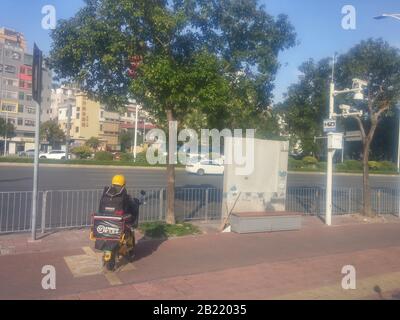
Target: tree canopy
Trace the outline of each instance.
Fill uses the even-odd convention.
[[[66,138],[64,133],[58,125],[58,123],[54,121],[48,121],[41,124],[40,129],[40,138],[42,141],[46,141],[53,147],[66,142]]]
[[[91,148],[96,151],[99,147],[101,143],[99,139],[96,137],[91,137],[90,139],[86,141],[85,145]]]
[[[287,126],[286,130],[292,135],[292,142],[301,141],[301,148],[304,155],[317,154],[319,151],[319,144],[315,143],[314,137],[323,135],[322,128],[323,119],[327,118],[328,111],[329,85],[331,74],[331,70],[328,57],[317,62],[311,59],[305,62],[299,67],[300,75],[298,83],[291,85],[286,93],[284,102],[278,105],[278,111],[284,119]]]
[[[15,136],[15,126],[11,123],[10,122],[6,123],[6,120],[2,118],[0,118],[0,136],[4,137],[7,135],[8,138],[11,138]]]
[[[264,110],[270,103],[275,75],[279,66],[277,58],[280,51],[295,45],[295,34],[292,26],[284,15],[273,18],[254,0],[237,1],[231,0],[210,1],[202,0],[86,0],[86,5],[72,19],[60,21],[52,36],[51,64],[60,78],[78,82],[85,91],[103,101],[111,108],[117,108],[127,101],[129,96],[133,97],[158,119],[166,119],[166,110],[170,110],[174,118],[184,122],[190,112],[195,112],[201,115],[205,125],[220,128],[224,126],[243,124],[240,120],[258,110]]]

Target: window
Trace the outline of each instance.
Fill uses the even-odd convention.
[[[23,125],[23,119],[22,118],[18,118],[17,123],[20,127],[21,126]]]
[[[24,57],[24,64],[29,65],[33,65],[33,56],[28,54],[25,54]]]
[[[25,119],[25,126],[34,127],[35,125],[35,121],[27,119],[26,121]]]
[[[26,108],[27,113],[31,114],[35,114],[35,108],[29,107]]]
[[[3,103],[2,106],[2,111],[15,112],[16,112],[17,108],[18,107],[14,104],[7,103]]]
[[[79,127],[76,127],[75,130],[76,133],[79,133]]]
[[[20,61],[21,59],[21,54],[17,52],[13,51],[12,54],[12,59],[15,60]]]
[[[23,113],[24,111],[24,105],[18,105],[18,113]]]
[[[5,65],[4,70],[6,73],[15,74],[16,72],[16,68],[15,66]]]
[[[3,84],[6,86],[14,87],[18,87],[18,80],[12,79],[8,79],[4,78],[3,80]]]
[[[78,119],[79,121],[80,117],[80,113],[76,113],[76,119]]]
[[[32,95],[28,95],[27,93],[26,98],[27,101],[32,101]]]
[[[19,92],[19,100],[24,100],[25,98],[25,93],[23,92]]]
[[[7,91],[3,91],[2,97],[6,99],[17,99],[18,95],[18,93],[17,92]]]

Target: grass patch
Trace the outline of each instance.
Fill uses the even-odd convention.
[[[139,225],[139,230],[146,236],[152,238],[158,238],[179,237],[198,234],[202,234],[199,228],[189,223],[184,223],[172,225],[167,224],[164,222],[149,222],[147,223],[143,223]]]
[[[93,160],[85,160],[81,159],[71,160],[58,160],[40,159],[39,163],[43,164],[47,164],[82,165],[94,165],[107,166],[144,167],[166,167],[166,165],[157,164],[153,166],[146,161],[135,161],[137,162],[129,161],[121,161],[113,160],[109,161]],[[0,163],[20,163],[33,164],[33,158],[5,157],[0,157]]]
[[[142,159],[137,159],[137,162],[129,161],[124,161],[112,160],[110,161],[77,159],[73,160],[59,160],[39,159],[39,163],[43,164],[80,165],[87,165],[110,166],[133,167],[154,167],[165,168],[167,165],[159,164],[153,165]],[[13,157],[0,157],[0,163],[20,163],[33,164],[33,158]],[[178,168],[182,168],[185,166],[178,164],[175,166]]]

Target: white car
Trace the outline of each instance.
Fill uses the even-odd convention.
[[[223,164],[219,161],[211,160],[204,160],[204,159],[198,162],[193,162],[186,165],[186,172],[196,174],[201,176],[207,174],[222,175],[224,172],[224,168]]]
[[[61,160],[65,160],[66,158],[66,152],[61,150],[53,150],[47,153],[44,153],[40,154],[39,158],[42,159],[48,159]]]

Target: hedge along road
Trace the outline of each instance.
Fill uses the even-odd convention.
[[[41,165],[39,175],[39,190],[75,190],[100,189],[109,184],[113,175],[118,174],[125,174],[129,188],[154,187],[166,186],[166,172],[165,168],[150,168],[118,167],[64,166]],[[33,169],[32,165],[24,165],[0,164],[0,192],[17,191],[28,191],[32,190],[32,185]],[[189,174],[180,168],[176,170],[176,182],[177,186],[184,186],[188,187],[200,185],[210,187],[222,188],[223,184],[223,176],[198,176]],[[322,187],[325,185],[325,175],[320,173],[307,173],[293,172],[288,174],[288,186],[305,187],[317,186]],[[375,188],[398,188],[400,183],[400,177],[388,175],[371,175],[371,186]],[[362,176],[359,174],[336,174],[334,180],[335,187],[362,187]]]

